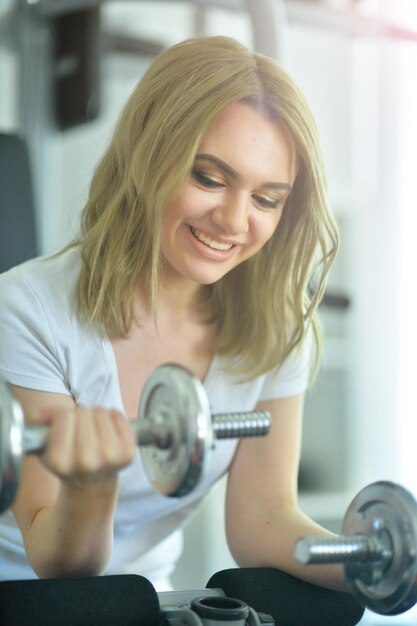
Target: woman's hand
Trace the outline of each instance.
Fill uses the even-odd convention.
[[[50,430],[46,446],[41,455],[45,467],[63,481],[67,487],[76,490],[93,488],[104,492],[109,489],[114,489],[118,471],[132,462],[136,448],[134,434],[129,422],[121,413],[97,408],[74,407],[68,410],[59,410],[48,419]]]

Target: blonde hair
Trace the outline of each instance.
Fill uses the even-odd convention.
[[[75,243],[81,246],[82,264],[78,289],[79,306],[83,314],[115,336],[127,336],[135,319],[134,298],[139,284],[155,310],[160,280],[160,240],[162,216],[190,174],[199,144],[214,118],[233,102],[244,101],[262,110],[272,119],[277,120],[291,137],[297,154],[298,174],[276,232],[258,253],[232,270],[216,283],[202,287],[202,304],[217,329],[213,349],[217,354],[233,357],[239,372],[249,379],[280,365],[292,350],[301,344],[310,325],[313,332],[318,360],[321,336],[316,310],[323,293],[326,276],[337,249],[338,234],[327,204],[323,167],[315,123],[305,98],[290,78],[272,59],[255,53],[228,37],[203,37],[182,42],[169,48],[156,58],[131,95],[122,113],[111,142],[95,172],[83,216],[81,235]],[[311,297],[308,288],[313,271],[317,274],[316,289]]]

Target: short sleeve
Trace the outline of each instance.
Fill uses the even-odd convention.
[[[259,400],[267,400],[297,395],[305,392],[308,387],[310,378],[311,370],[313,343],[312,331],[308,331],[301,345],[295,348],[290,354],[279,369],[270,372],[265,378]]]
[[[63,367],[58,358],[54,335],[44,306],[38,295],[32,288],[29,282],[17,268],[5,273],[0,276],[0,375],[9,383],[37,390],[55,392],[71,395],[65,382]]]

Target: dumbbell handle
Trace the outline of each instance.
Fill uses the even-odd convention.
[[[363,562],[384,563],[390,561],[393,557],[393,553],[389,545],[376,536],[357,535],[351,536],[346,536],[341,535],[334,537],[306,537],[297,542],[295,549],[295,555],[298,561],[304,564],[358,563]]]
[[[212,414],[211,418],[214,437],[218,439],[264,436],[269,432],[271,421],[269,411],[252,411],[249,412]],[[137,442],[141,446],[153,445],[161,449],[168,449],[172,444],[171,437],[172,430],[169,425],[169,421],[161,414],[156,416],[151,420],[132,420],[131,424],[135,434]],[[25,426],[23,433],[23,450],[28,453],[37,453],[45,446],[49,431],[49,426],[40,425],[38,426]]]

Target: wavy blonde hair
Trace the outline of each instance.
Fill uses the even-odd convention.
[[[88,200],[83,213],[81,234],[74,243],[81,246],[82,266],[78,286],[79,307],[86,318],[97,323],[113,336],[127,337],[132,324],[140,321],[135,318],[134,301],[138,285],[143,289],[155,311],[161,274],[160,241],[162,217],[190,174],[198,147],[206,131],[217,115],[233,102],[243,101],[263,111],[270,119],[278,120],[292,140],[297,154],[298,174],[275,233],[258,253],[235,268],[214,284],[201,287],[201,304],[217,330],[213,348],[217,354],[234,358],[238,370],[249,379],[280,365],[303,340],[310,325],[315,341],[316,363],[319,358],[321,335],[316,309],[323,293],[326,277],[338,246],[338,233],[327,204],[323,165],[315,123],[305,98],[289,76],[270,58],[253,52],[231,38],[217,36],[191,39],[170,47],[156,58],[131,95],[121,115],[112,139],[93,176]],[[317,277],[314,294],[308,292],[313,272]]]

